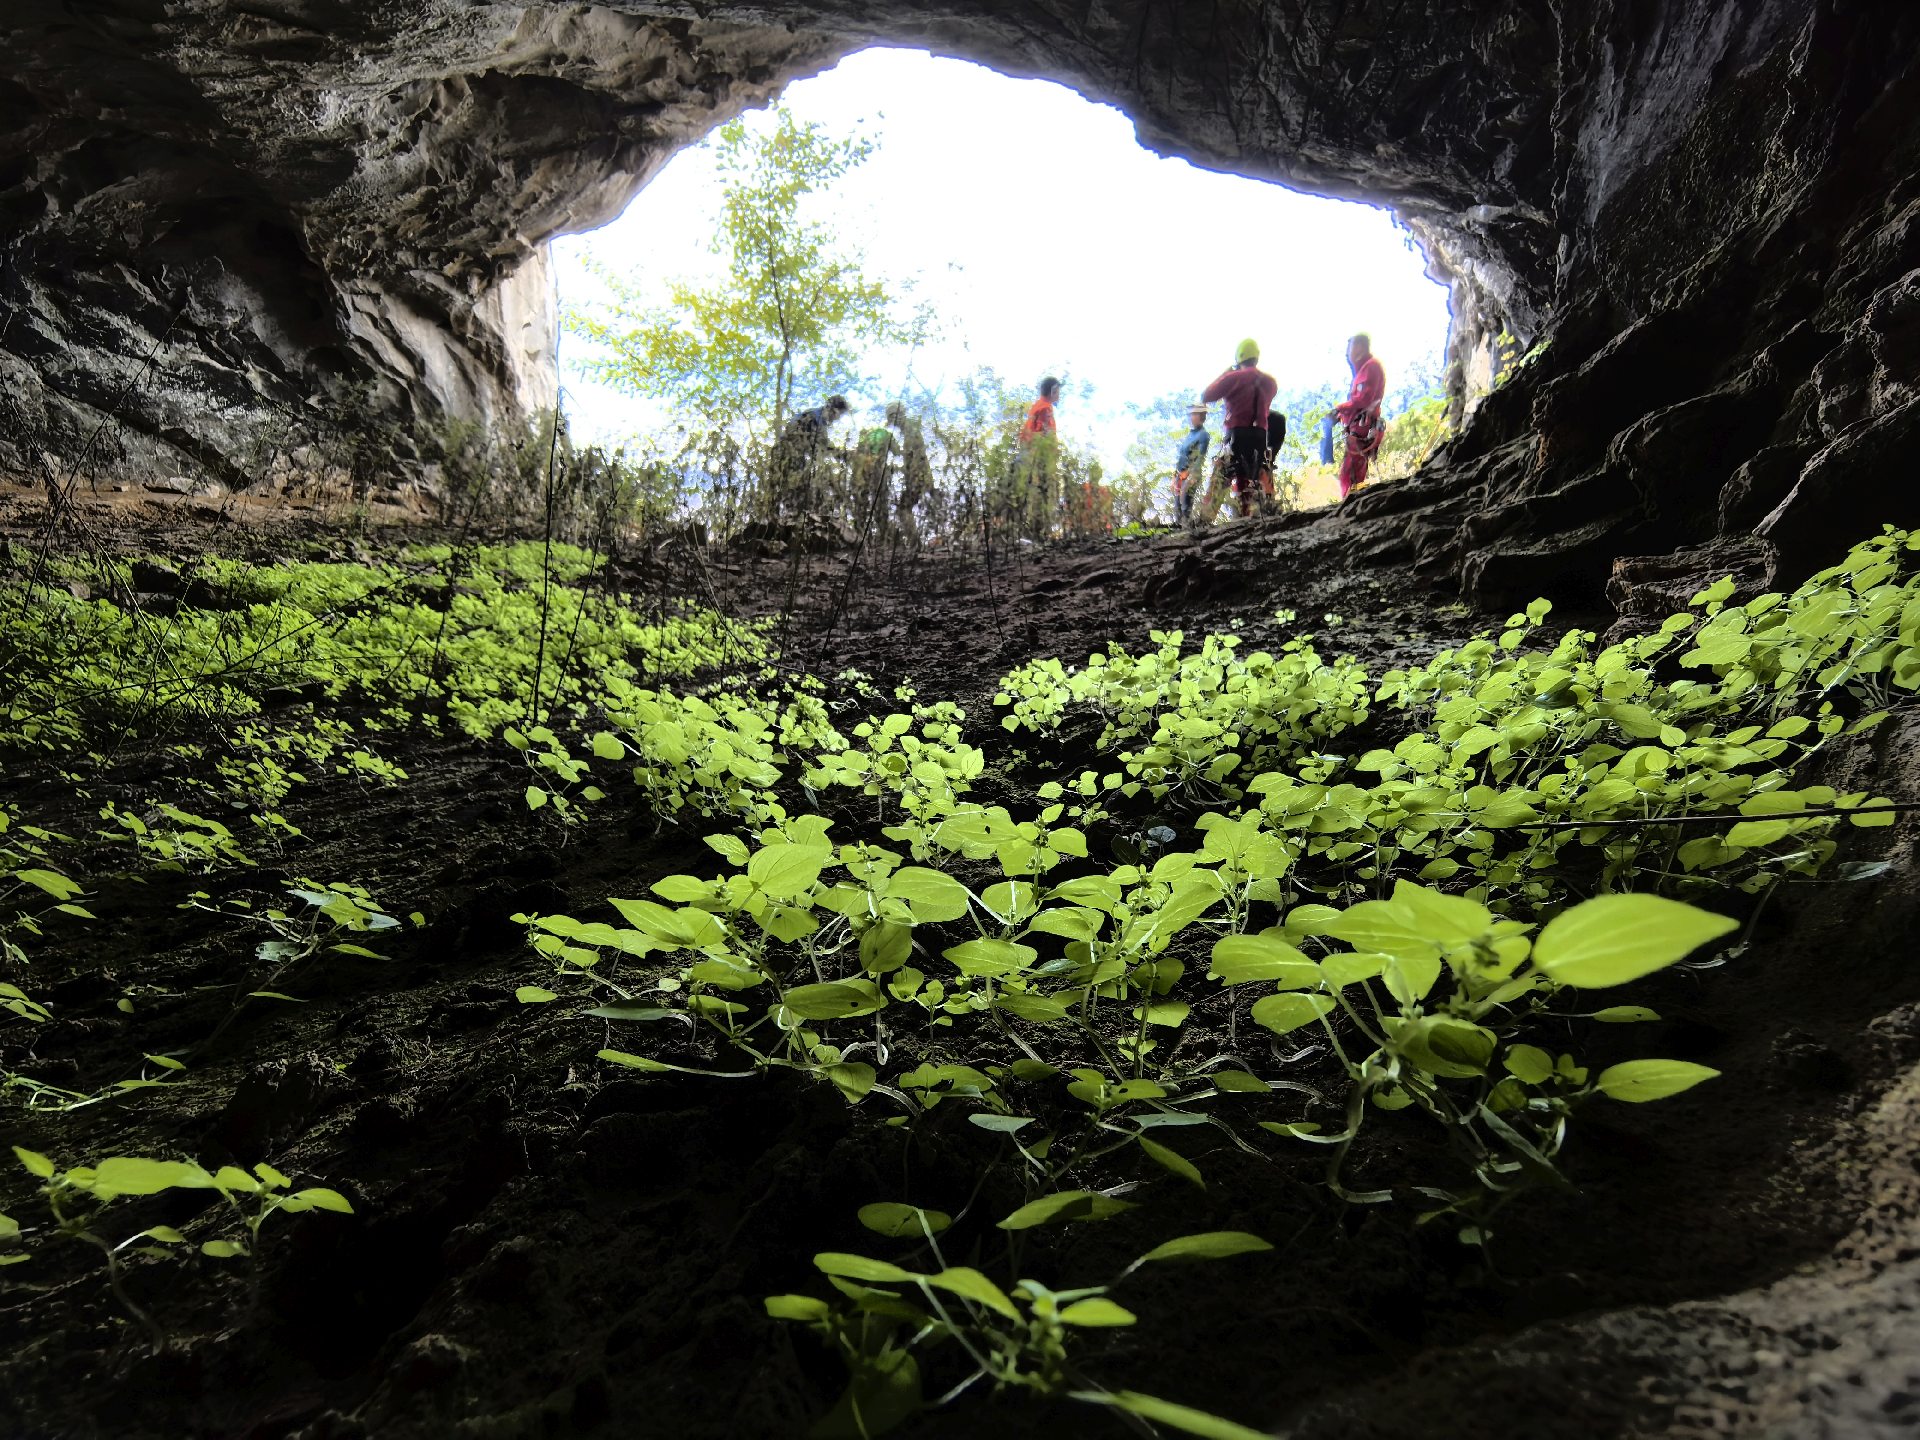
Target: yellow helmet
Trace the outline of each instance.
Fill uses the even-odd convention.
[[[1259,359],[1260,349],[1258,342],[1250,337],[1241,341],[1236,352],[1236,363],[1242,363]]]

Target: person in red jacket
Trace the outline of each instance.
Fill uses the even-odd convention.
[[[1350,339],[1348,350],[1352,379],[1348,399],[1334,408],[1334,418],[1346,429],[1347,441],[1338,479],[1342,501],[1365,480],[1371,460],[1378,452],[1385,430],[1381,409],[1386,387],[1383,369],[1378,359],[1371,354],[1370,336],[1361,332]]]
[[[1252,513],[1268,438],[1267,414],[1278,392],[1278,380],[1257,368],[1259,344],[1251,338],[1242,341],[1236,352],[1236,362],[1201,393],[1204,402],[1225,401],[1224,425],[1230,458],[1229,468],[1242,517]]]

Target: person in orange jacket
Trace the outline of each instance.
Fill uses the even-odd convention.
[[[1040,384],[1038,398],[1032,403],[1018,435],[1017,493],[1010,497],[1010,509],[1025,531],[1037,538],[1045,532],[1058,497],[1054,493],[1057,452],[1057,424],[1055,407],[1062,390],[1060,379],[1049,375]]]
[[[1346,430],[1347,440],[1338,478],[1342,501],[1365,480],[1371,460],[1378,452],[1385,430],[1381,409],[1386,387],[1383,366],[1371,353],[1370,336],[1361,332],[1350,339],[1348,351],[1352,380],[1348,398],[1334,408],[1333,416]]]

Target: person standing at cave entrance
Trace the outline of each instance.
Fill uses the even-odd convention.
[[[1381,409],[1386,387],[1383,367],[1371,351],[1370,337],[1364,332],[1352,336],[1347,347],[1352,379],[1348,398],[1334,408],[1333,415],[1346,432],[1346,446],[1338,476],[1341,501],[1365,481],[1371,460],[1378,452],[1385,430]]]
[[[1204,402],[1197,402],[1189,408],[1190,430],[1178,444],[1174,469],[1173,494],[1176,524],[1191,524],[1193,511],[1193,487],[1201,481],[1211,440],[1206,424],[1209,406]]]
[[[1039,539],[1045,534],[1050,513],[1056,504],[1056,478],[1058,455],[1057,424],[1055,410],[1062,388],[1060,380],[1050,375],[1041,381],[1038,396],[1030,407],[1018,437],[1019,450],[1017,492],[1013,499],[1014,512],[1022,532]]]
[[[853,456],[852,485],[847,512],[855,533],[864,536],[875,526],[883,526],[890,493],[890,460],[895,448],[895,435],[886,423],[869,427],[861,434]]]
[[[770,453],[771,509],[776,517],[799,518],[814,509],[815,472],[829,442],[832,425],[850,410],[850,404],[843,395],[832,395],[820,406],[796,414],[784,428]]]
[[[922,427],[918,419],[910,416],[903,403],[894,402],[888,406],[886,417],[889,424],[900,433],[901,471],[900,486],[894,508],[894,525],[896,532],[912,546],[918,547],[920,537],[915,508],[932,493],[933,475]]]
[[[1258,368],[1260,347],[1254,338],[1243,339],[1236,351],[1235,364],[1206,388],[1201,397],[1204,402],[1224,401],[1224,422],[1230,459],[1229,470],[1242,517],[1251,513],[1267,446],[1268,430],[1266,418],[1279,390],[1277,379]]]

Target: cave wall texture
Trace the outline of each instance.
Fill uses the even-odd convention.
[[[1208,165],[1392,206],[1455,289],[1454,357],[1465,372],[1502,329],[1548,348],[1477,410],[1470,428],[1419,481],[1362,498],[1341,518],[1357,555],[1411,557],[1487,606],[1541,593],[1597,608],[1603,589],[1629,614],[1660,608],[1708,567],[1736,564],[1751,584],[1798,577],[1882,522],[1920,520],[1899,464],[1920,433],[1920,178],[1920,6],[1901,0],[845,0],[576,5],[429,0],[13,0],[0,18],[0,465],[20,473],[189,473],[244,486],[291,443],[348,419],[419,437],[455,419],[509,434],[554,400],[554,309],[541,241],[608,220],[677,148],[784,85],[874,41],[925,46],[1069,83],[1130,113],[1148,145]]]

